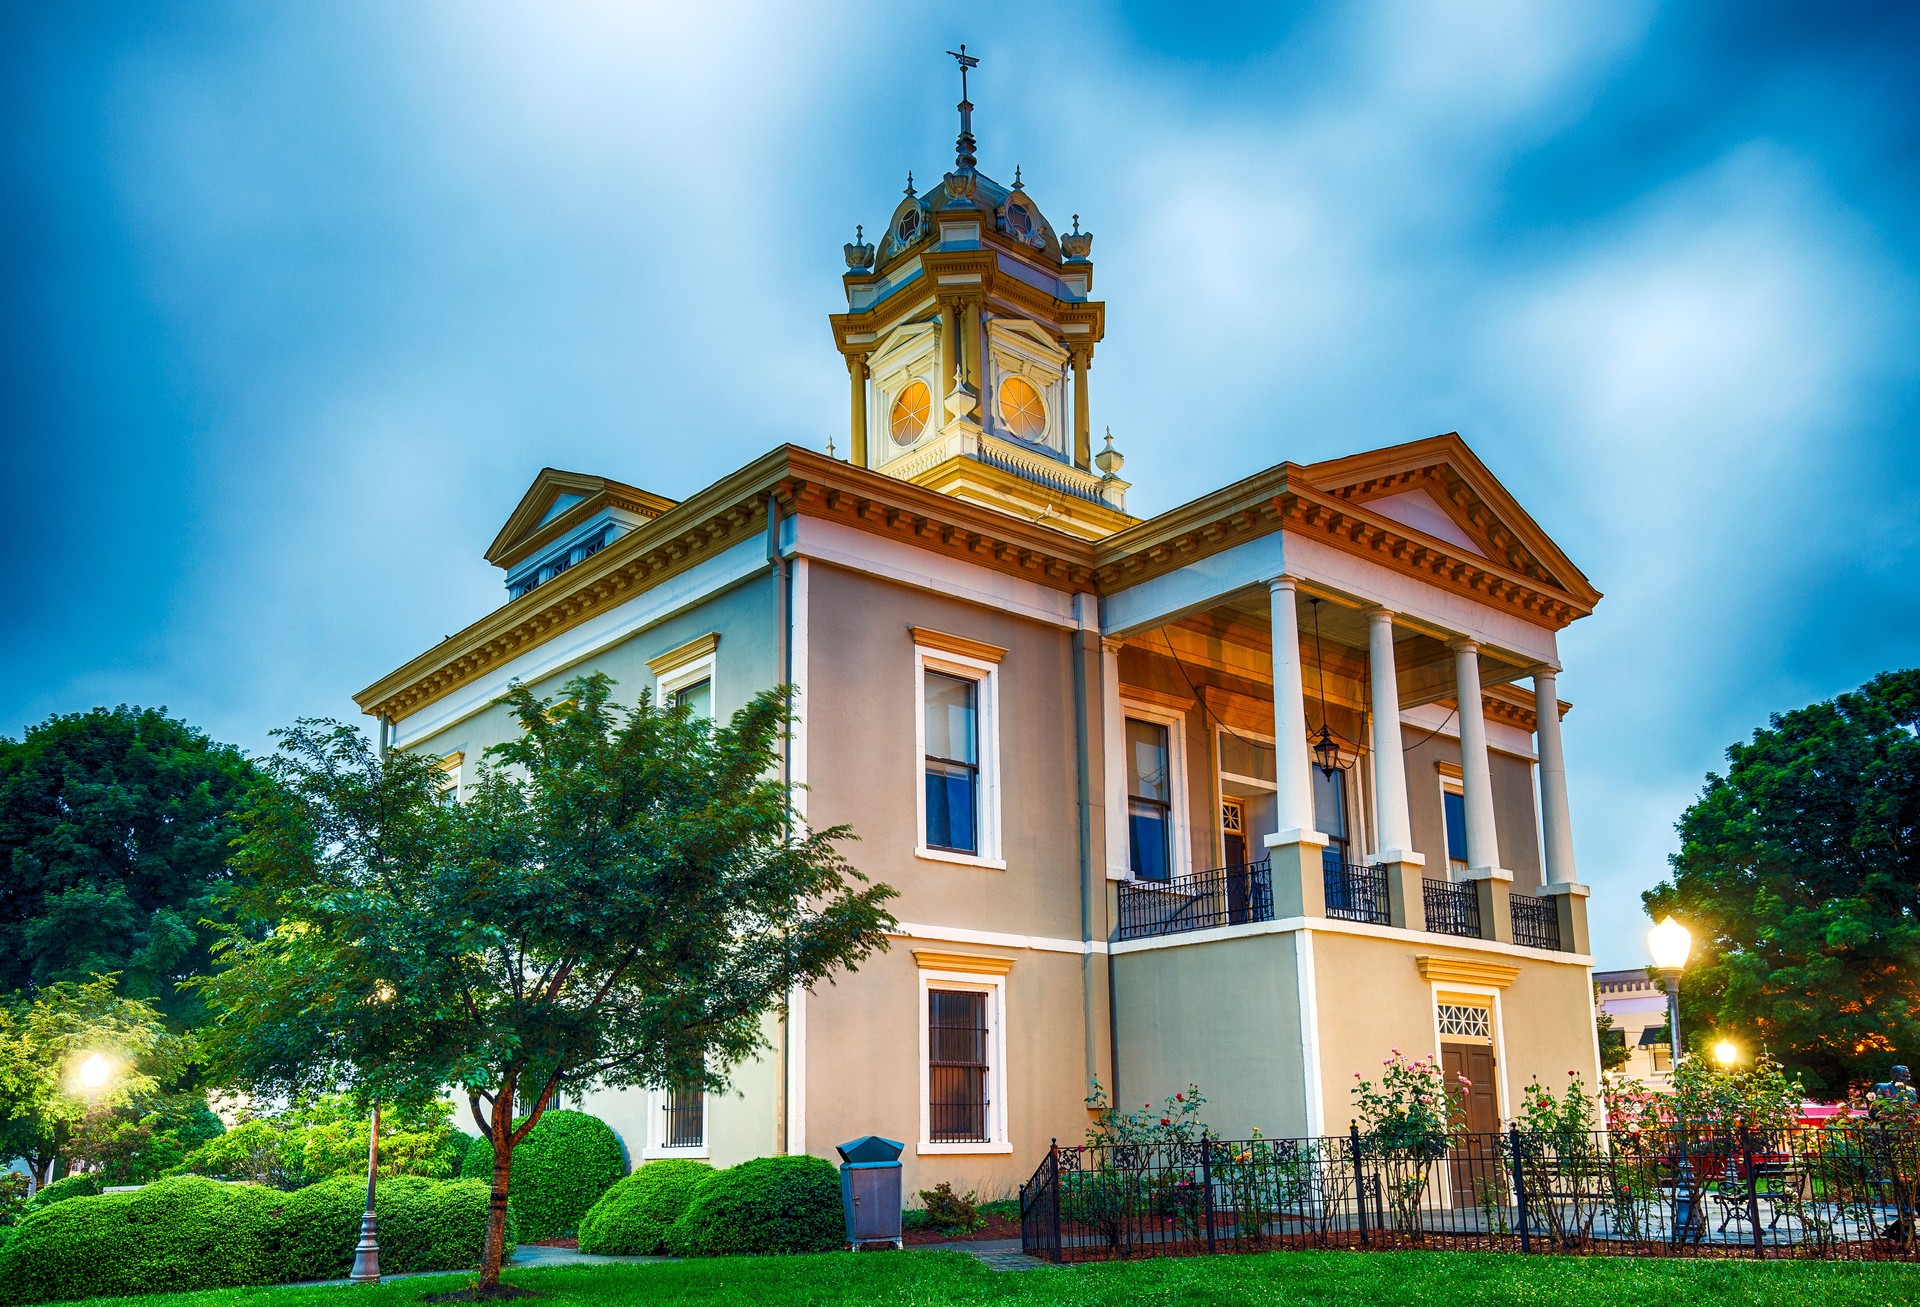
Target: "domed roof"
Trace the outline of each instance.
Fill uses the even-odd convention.
[[[1037,255],[1057,264],[1064,257],[1056,231],[1024,188],[1017,167],[1015,183],[1009,187],[974,169],[956,170],[924,194],[915,194],[910,176],[906,195],[897,206],[879,243],[877,264],[884,265],[898,255],[926,241],[932,233],[934,216],[942,211],[976,209],[991,216],[993,229],[1008,239],[1029,247]],[[956,189],[972,191],[970,197],[956,194]]]

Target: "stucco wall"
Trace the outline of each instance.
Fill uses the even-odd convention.
[[[1353,1113],[1354,1072],[1374,1079],[1394,1048],[1408,1055],[1439,1055],[1434,1023],[1434,984],[1421,974],[1416,960],[1421,954],[1489,961],[1519,967],[1521,972],[1505,987],[1441,984],[1442,991],[1472,993],[1481,988],[1497,990],[1496,1055],[1502,1081],[1501,1112],[1510,1116],[1515,1095],[1534,1077],[1558,1091],[1577,1070],[1590,1090],[1598,1084],[1589,969],[1583,965],[1529,959],[1517,954],[1458,949],[1432,939],[1408,941],[1316,930],[1314,943],[1321,1047],[1324,1113],[1329,1130],[1343,1130]]]
[[[822,986],[808,997],[806,1151],[834,1159],[834,1145],[871,1133],[904,1141],[905,1190],[912,1205],[914,1192],[943,1180],[986,1197],[1011,1196],[1032,1173],[1052,1142],[1080,1143],[1086,1124],[1080,1017],[1081,957],[1064,953],[940,944],[923,948],[1013,959],[1005,980],[1007,1082],[1004,1104],[1012,1153],[921,1154],[920,969],[912,941],[896,940],[891,949],[831,986]]]
[[[817,563],[810,568],[807,733],[811,767],[808,815],[814,826],[848,823],[859,837],[847,854],[862,872],[901,891],[891,908],[899,920],[1073,940],[1081,938],[1079,857],[1071,634],[1067,631]],[[916,755],[915,625],[1005,647],[997,678],[1002,846],[1007,868],[999,870],[916,857],[923,760]],[[1099,786],[1098,720],[1090,747],[1090,781]],[[1095,900],[1095,938],[1105,937],[1104,902]]]
[[[1112,959],[1117,1025],[1118,1102],[1131,1109],[1197,1085],[1208,1098],[1204,1119],[1217,1133],[1243,1139],[1256,1126],[1270,1137],[1308,1133],[1295,934],[1282,932],[1118,953]]]

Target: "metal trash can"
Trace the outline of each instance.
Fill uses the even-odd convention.
[[[842,1160],[842,1193],[848,1243],[855,1252],[870,1244],[889,1244],[896,1248],[902,1247],[902,1163],[898,1160],[905,1146],[900,1142],[876,1136],[866,1136],[837,1147]]]

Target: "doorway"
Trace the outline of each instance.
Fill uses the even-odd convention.
[[[1452,1206],[1471,1209],[1491,1199],[1504,1202],[1506,1182],[1499,1144],[1500,1119],[1495,1051],[1490,1039],[1486,1042],[1442,1042],[1442,1068],[1449,1091],[1461,1090],[1464,1119],[1448,1155]]]

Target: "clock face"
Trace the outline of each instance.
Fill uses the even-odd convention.
[[[910,209],[900,217],[896,230],[898,240],[903,244],[909,243],[918,235],[921,225],[921,213],[916,209]]]
[[[1016,376],[1009,376],[1002,380],[999,387],[998,408],[1002,423],[1010,433],[1023,440],[1038,441],[1044,433],[1046,418],[1044,402],[1037,390],[1024,379]]]
[[[924,382],[913,380],[896,395],[891,411],[890,428],[891,437],[898,446],[909,446],[919,439],[926,429],[931,406],[930,390]]]

